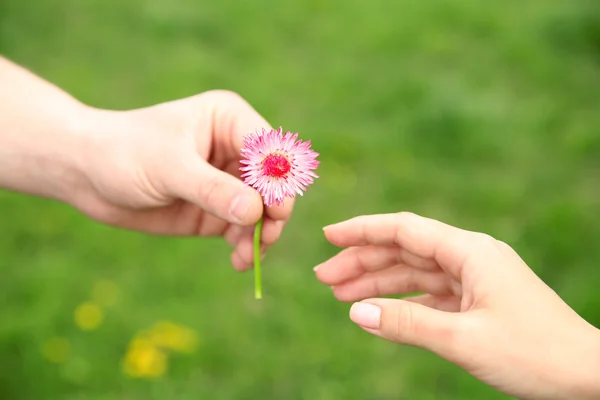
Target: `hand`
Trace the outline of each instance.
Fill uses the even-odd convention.
[[[79,169],[81,174],[67,201],[93,219],[115,226],[157,234],[176,235],[223,236],[235,249],[232,255],[232,263],[239,271],[252,266],[252,244],[253,226],[263,214],[263,201],[255,190],[246,186],[239,180],[240,152],[243,136],[263,128],[270,128],[266,121],[247,103],[236,94],[224,91],[210,91],[197,96],[136,110],[121,112],[89,109],[80,117],[78,126],[84,127]],[[267,207],[263,224],[262,251],[277,240],[292,211],[293,201],[288,200],[283,207]]]
[[[209,91],[193,97],[135,110],[122,112],[101,110],[86,106],[59,88],[6,59],[0,57],[0,119],[0,188],[55,199],[72,205],[94,219],[112,225],[156,234],[177,235],[223,236],[236,249],[232,255],[233,266],[240,270],[250,267],[253,254],[252,227],[263,214],[263,203],[258,193],[239,181],[240,153],[243,136],[270,126],[259,114],[238,95],[225,91]],[[292,211],[294,201],[288,200],[282,207],[265,208],[262,236],[262,251],[277,240]]]
[[[350,318],[367,332],[395,342],[425,348],[460,366],[477,378],[509,395],[530,399],[600,399],[600,332],[581,318],[548,287],[535,274],[508,245],[483,234],[463,230],[409,213],[357,217],[325,228],[325,236],[333,245],[348,248],[316,268],[317,279],[332,287],[336,298],[349,302],[362,300],[351,307]],[[379,296],[425,292],[402,300],[375,298]]]

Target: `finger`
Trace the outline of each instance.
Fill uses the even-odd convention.
[[[217,236],[222,236],[229,226],[237,226],[231,224],[216,216],[202,210],[200,210],[202,214],[201,218],[197,222],[198,225],[197,230],[197,235],[200,236],[210,237]],[[198,207],[194,205],[194,206],[199,211]]]
[[[253,263],[253,239],[251,235],[243,235],[238,242],[234,251],[239,257],[243,262],[246,267],[245,269],[250,269]]]
[[[433,259],[445,270],[452,274],[455,278],[460,278],[460,271],[467,257],[476,256],[481,260],[483,265],[500,265],[494,259],[493,255],[500,254],[499,250],[494,248],[493,242],[487,235],[477,234],[453,227],[432,219],[425,218],[411,213],[398,213],[357,217],[325,228],[325,235],[332,244],[343,247],[369,245],[378,245],[387,246],[394,245],[404,248],[411,253],[419,257]],[[491,250],[496,253],[490,255]]]
[[[414,255],[403,248],[395,246],[360,246],[348,248],[342,251],[335,256],[316,267],[315,268],[317,278],[323,283],[327,285],[337,285],[341,283],[358,277],[369,272],[373,272],[400,264],[404,264],[410,266],[426,270],[434,271],[441,270],[434,260],[421,258]]]
[[[269,218],[265,218],[262,228],[261,237],[261,244],[264,248],[272,245],[279,239],[284,221],[275,221]],[[253,243],[254,237],[254,227],[244,227],[236,225],[230,225],[228,229],[225,232],[224,237],[228,244],[232,246],[236,246],[242,238]]]
[[[231,225],[225,232],[224,237],[229,245],[235,247],[232,257],[232,263],[235,269],[241,271],[247,270],[252,268],[254,261],[254,227],[243,227],[235,225]],[[263,226],[262,237],[260,246],[261,252],[261,258],[262,260],[268,249],[279,237],[281,230],[280,226],[285,222],[281,221],[276,221],[266,218]]]
[[[223,171],[231,175],[237,179],[242,181],[241,176],[241,171],[239,170],[240,166],[239,158],[237,158],[229,162],[225,168],[222,168]]]
[[[271,125],[244,99],[237,93],[225,90],[212,90],[204,93],[200,95],[201,100],[205,102],[206,106],[212,109],[211,115],[213,116],[213,136],[224,152],[219,152],[224,155],[226,160],[239,160],[244,136],[257,130],[266,129],[272,129]]]
[[[259,193],[231,175],[215,168],[197,157],[196,153],[190,152],[190,155],[179,160],[180,164],[173,166],[169,173],[164,176],[164,185],[169,195],[187,200],[213,215],[233,224],[246,226],[255,224],[263,213],[263,203]]]
[[[195,235],[197,230],[198,211],[197,207],[186,207],[184,202],[175,202],[163,208],[155,208],[140,210],[133,212],[115,206],[102,200],[93,200],[86,204],[84,208],[79,209],[93,219],[100,222],[111,225],[130,230],[144,231],[150,234],[176,236],[184,236]]]
[[[234,269],[238,271],[243,271],[247,270],[252,267],[244,261],[237,252],[234,251],[231,255],[231,262],[232,264]]]
[[[280,207],[275,207],[278,209],[273,212],[270,207],[265,207],[264,212],[264,218],[269,217],[275,219],[284,219],[284,217],[289,216],[285,213],[291,213],[291,210],[284,210],[284,206]],[[243,181],[240,177],[241,171],[239,170],[240,164],[239,159],[235,159],[228,164],[223,170],[227,173],[233,176],[238,180]],[[273,218],[273,215],[280,216],[280,218]],[[251,186],[245,185],[249,187]]]
[[[402,300],[420,304],[437,310],[449,312],[460,312],[461,308],[461,298],[456,296],[437,296],[429,294],[419,295],[421,296],[406,297]]]
[[[252,268],[254,261],[254,251],[253,238],[249,236],[244,235],[238,242],[234,251],[245,266],[243,270]],[[262,244],[260,246],[260,260],[264,259],[264,257],[266,250],[266,245]]]
[[[234,92],[218,90],[204,93],[202,96],[213,110],[213,135],[220,150],[214,157],[218,159],[232,160],[237,171],[235,175],[239,177],[240,160],[244,137],[253,132],[264,129],[269,130],[273,127],[243,98]],[[294,199],[286,198],[283,206],[268,207],[266,211],[267,215],[276,220],[289,220],[294,206]]]
[[[263,225],[261,239],[261,243],[266,246],[270,246],[274,244],[279,238],[281,234],[283,228],[285,224],[285,221],[277,221],[270,218],[265,218]]]
[[[354,280],[349,281],[334,287],[333,291],[336,298],[341,301],[356,301],[362,299],[397,294],[404,294],[416,292],[424,292],[436,295],[447,295],[454,294],[451,280],[448,275],[443,272],[432,272],[419,270],[411,267],[401,266],[397,266],[372,273],[366,274]]]
[[[267,244],[273,244],[278,238],[291,215],[294,203],[294,199],[286,198],[282,206],[265,207],[264,212],[264,216],[262,241]],[[240,171],[239,170],[239,161],[236,160],[228,165],[224,170],[226,172],[233,176],[239,178]],[[274,220],[283,222],[281,223],[268,222]]]
[[[350,311],[351,320],[370,333],[401,344],[421,347],[434,352],[446,358],[451,357],[454,350],[454,344],[453,340],[459,327],[461,314],[439,311],[414,302],[390,299],[369,299],[358,303],[354,303]]]
[[[224,238],[230,246],[235,247],[238,243],[241,238],[248,229],[248,227],[244,227],[236,225],[229,225],[224,234]]]
[[[283,221],[287,222],[290,218],[292,213],[295,202],[295,198],[285,198],[283,206],[276,206],[266,207],[265,210],[266,214],[271,218],[275,220]]]

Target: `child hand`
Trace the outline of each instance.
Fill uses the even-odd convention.
[[[347,302],[359,301],[351,307],[350,318],[367,332],[398,343],[421,347],[433,352],[460,366],[482,381],[509,395],[530,399],[600,399],[600,332],[580,317],[551,289],[540,280],[511,247],[487,235],[463,230],[429,219],[408,213],[363,216],[326,227],[325,236],[333,244],[347,249],[315,268],[317,277],[322,283],[333,287],[334,297]],[[379,296],[420,292],[425,294],[400,300],[375,298]]]

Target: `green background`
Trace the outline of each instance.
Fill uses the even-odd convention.
[[[590,322],[600,325],[600,187],[600,3],[590,0],[479,1],[475,0],[293,0],[221,0],[3,0],[0,4],[0,52],[94,106],[116,109],[137,108],[221,87],[239,92],[273,124],[311,139],[320,156],[319,180],[297,204],[295,215],[281,239],[264,261],[264,301],[252,299],[252,273],[236,274],[229,265],[229,248],[220,240],[155,238],[101,226],[61,204],[0,191],[0,399],[373,399],[506,399],[444,360],[422,350],[397,346],[366,334],[347,320],[348,304],[336,302],[328,288],[317,283],[311,268],[338,251],[323,240],[321,226],[361,214],[412,211],[468,229],[483,231],[511,244],[540,276]],[[153,381],[130,379],[121,372],[120,361],[133,334],[162,318],[181,323],[198,331],[200,345],[194,354],[173,357],[164,376]],[[109,278],[119,286],[120,298],[97,330],[83,333],[73,322],[73,309],[88,298],[95,281]],[[64,365],[45,360],[39,348],[48,338],[59,335],[68,339],[72,348]]]

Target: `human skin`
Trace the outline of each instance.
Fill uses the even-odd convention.
[[[510,246],[485,234],[468,231],[410,213],[399,213],[358,217],[326,227],[323,232],[330,243],[345,249],[315,268],[316,276],[323,283],[333,288],[334,296],[341,301],[354,302],[350,311],[351,320],[371,334],[402,344],[424,348],[458,365],[480,380],[509,395],[524,399],[600,399],[600,330],[586,322],[534,273]],[[399,299],[377,298],[381,296],[421,292],[425,294]]]
[[[243,98],[232,92],[220,90],[208,91],[195,96],[137,109],[122,111],[100,109],[84,104],[59,88],[5,58],[0,57],[0,188],[61,201],[70,205],[96,221],[122,228],[160,235],[185,236],[222,236],[234,248],[230,261],[237,270],[251,269],[253,249],[253,225],[264,215],[261,247],[262,253],[278,239],[293,210],[293,199],[280,206],[264,208],[262,200],[255,190],[244,185],[239,179],[240,153],[243,136],[270,126]]]

